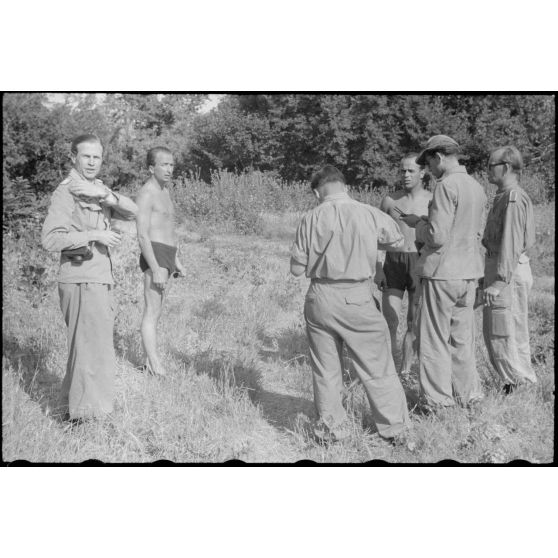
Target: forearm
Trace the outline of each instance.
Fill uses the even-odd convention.
[[[127,220],[130,220],[136,217],[138,210],[137,205],[129,198],[125,196],[111,192],[109,196],[100,203],[109,207],[123,218]]]
[[[392,251],[396,252],[400,250],[404,245],[404,238],[402,235],[400,238],[391,242],[387,243],[382,243],[378,242],[377,246],[380,251]],[[385,254],[384,257],[385,260]]]
[[[63,250],[79,248],[85,246],[90,242],[96,240],[96,231],[69,231],[62,228],[58,228],[47,231],[43,231],[42,238],[42,245],[44,249],[50,252],[59,252]]]

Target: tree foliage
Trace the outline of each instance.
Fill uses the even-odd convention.
[[[208,181],[214,170],[239,172],[251,169],[272,172],[285,180],[306,180],[318,165],[329,163],[339,166],[352,185],[361,188],[393,186],[397,181],[398,164],[403,153],[419,150],[429,136],[442,133],[453,137],[462,145],[470,172],[484,170],[490,149],[507,144],[514,144],[524,153],[528,173],[546,182],[550,195],[554,190],[555,118],[554,95],[355,95],[275,94],[226,95],[216,108],[208,112],[198,111],[208,96],[196,94],[67,94],[57,103],[48,94],[5,94],[3,98],[3,177],[13,185],[23,180],[31,192],[39,197],[53,190],[66,173],[69,165],[69,143],[77,133],[95,132],[105,144],[105,158],[101,178],[113,188],[136,185],[145,178],[145,153],[155,145],[167,145],[175,154],[177,175],[194,171]]]

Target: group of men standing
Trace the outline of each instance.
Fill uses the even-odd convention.
[[[473,309],[480,278],[484,278],[484,334],[491,363],[504,379],[506,393],[521,383],[537,381],[530,364],[526,301],[532,282],[527,251],[535,241],[532,204],[518,182],[523,164],[518,150],[510,146],[492,152],[488,166],[489,180],[499,188],[483,233],[486,193],[458,162],[459,145],[446,135],[430,138],[421,154],[406,154],[401,161],[404,188],[383,200],[380,209],[355,201],[348,195],[343,173],[327,164],[311,178],[311,187],[320,204],[302,217],[291,252],[291,272],[296,276],[304,274],[311,279],[304,309],[312,365],[315,405],[319,416],[316,435],[336,441],[348,436],[347,417],[342,400],[341,353],[346,345],[356,373],[364,386],[379,435],[393,441],[410,423],[405,394],[394,364],[398,319],[405,290],[409,294],[408,317],[400,373],[408,374],[414,349],[418,351],[421,394],[431,408],[471,404],[483,397],[475,361]],[[141,254],[139,264],[144,276],[145,307],[140,331],[146,356],[145,370],[157,376],[166,374],[156,349],[156,327],[161,314],[164,291],[170,277],[186,273],[177,255],[178,241],[174,221],[174,209],[168,187],[175,167],[172,153],[165,147],[154,147],[147,153],[148,180],[139,192],[136,202],[107,188],[98,178],[104,150],[98,136],[88,134],[75,137],[71,147],[72,170],[53,194],[42,235],[44,249],[61,253],[58,281],[61,308],[68,330],[68,362],[61,392],[61,407],[69,420],[81,420],[112,412],[116,363],[113,341],[114,303],[111,250],[119,244],[121,235],[110,226],[112,217],[136,221]],[[426,166],[437,181],[432,194],[423,187]],[[383,315],[371,288],[374,277],[383,292]],[[387,251],[382,269],[378,251]],[[481,240],[487,251],[482,261]]]
[[[479,291],[484,295],[483,333],[491,362],[504,381],[504,393],[510,393],[519,384],[537,381],[530,362],[527,300],[532,281],[527,252],[534,243],[534,221],[531,201],[519,184],[523,161],[517,148],[509,146],[494,150],[488,164],[488,179],[499,188],[485,224],[487,198],[482,187],[459,162],[460,148],[457,142],[446,135],[431,136],[421,154],[404,155],[401,165],[404,181],[404,189],[383,199],[380,210],[349,198],[342,173],[330,165],[323,168],[312,179],[311,186],[321,204],[303,216],[291,252],[291,272],[297,276],[305,273],[311,281],[304,308],[313,374],[315,403],[321,423],[317,430],[318,436],[340,441],[351,433],[342,401],[341,353],[344,343],[368,397],[379,435],[394,441],[410,424],[404,392],[388,347],[396,354],[396,333],[404,290],[409,292],[408,329],[403,342],[402,375],[409,372],[413,346],[417,349],[419,360],[419,380],[423,408],[430,411],[457,404],[470,406],[484,398],[475,360],[474,310]],[[376,280],[382,291],[384,317],[372,297],[372,280],[378,270]],[[436,180],[432,195],[421,184],[426,166]],[[387,250],[383,269],[378,269],[377,250]],[[486,248],[484,262],[481,245]]]

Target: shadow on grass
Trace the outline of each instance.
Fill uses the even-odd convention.
[[[24,343],[9,335],[3,335],[3,355],[10,363],[14,369],[19,372],[19,383],[23,390],[29,395],[30,399],[39,404],[44,415],[49,414],[58,421],[62,420],[61,414],[57,413],[58,401],[62,379],[46,369],[45,361],[52,348],[43,347],[40,341],[33,338],[26,339]]]
[[[246,391],[252,403],[259,406],[265,420],[280,431],[291,430],[293,429],[300,414],[304,415],[309,418],[314,418],[314,407],[313,402],[305,398],[272,392],[264,389],[262,371],[256,366],[246,364],[226,353],[217,354],[212,351],[205,351],[192,358],[187,358],[178,351],[174,351],[174,356],[184,361],[193,368],[198,375],[207,374],[225,391],[228,385]]]
[[[143,353],[143,349],[141,345],[141,334],[135,330],[122,332],[115,324],[113,339],[116,355],[124,360],[126,360],[130,363],[132,367],[137,368],[141,367],[145,362],[145,358]]]
[[[267,362],[273,361],[284,363],[289,363],[295,361],[299,362],[308,361],[309,355],[306,333],[303,328],[294,328],[284,332],[278,337],[274,337],[259,333],[258,338],[262,345],[259,352],[262,359]]]

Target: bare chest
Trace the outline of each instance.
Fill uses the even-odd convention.
[[[174,207],[171,199],[170,198],[169,193],[166,191],[161,193],[154,197],[151,210],[153,215],[160,219],[165,218],[173,219],[174,215]]]
[[[407,196],[403,196],[398,199],[394,200],[395,204],[403,213],[410,214],[414,214],[420,216],[428,214],[428,209],[429,203],[431,198],[426,196],[421,196],[416,198],[412,198]]]

